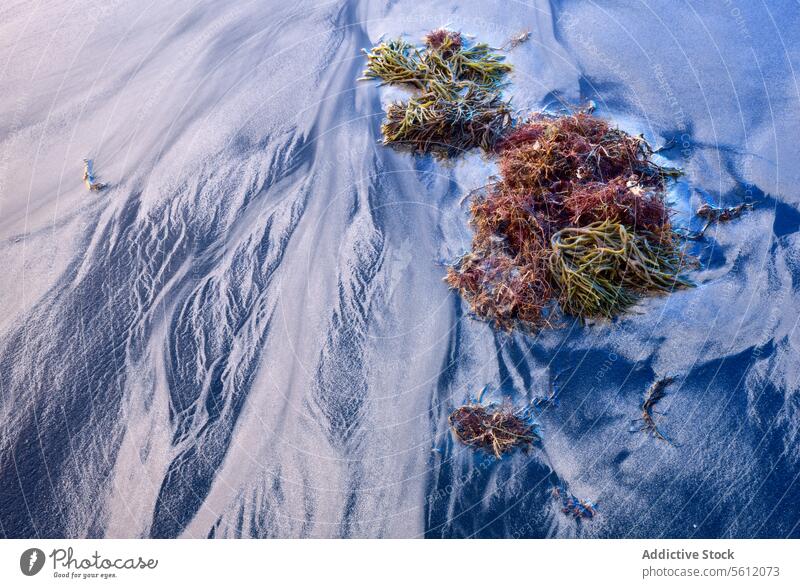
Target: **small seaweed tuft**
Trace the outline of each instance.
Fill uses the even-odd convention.
[[[562,485],[553,489],[553,496],[561,501],[561,512],[570,516],[577,520],[593,518],[597,513],[597,504],[579,499],[568,491],[565,486]]]
[[[463,39],[460,32],[452,31],[445,28],[439,28],[432,31],[425,36],[425,45],[431,49],[449,52],[457,51],[461,49],[463,44]]]
[[[478,401],[467,404],[458,408],[449,415],[449,422],[452,430],[458,440],[468,446],[488,451],[498,458],[517,447],[528,448],[540,439],[529,408],[518,410],[506,403],[500,404],[495,403],[483,404]]]
[[[698,240],[704,236],[706,230],[713,224],[717,222],[726,222],[740,217],[745,211],[753,209],[753,203],[749,202],[745,202],[731,207],[718,207],[705,203],[698,208],[696,212],[697,216],[706,220],[705,224],[700,231],[688,234],[687,237],[691,239]]]

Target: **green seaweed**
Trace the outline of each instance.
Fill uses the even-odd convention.
[[[631,306],[644,293],[669,292],[677,288],[688,287],[693,284],[681,275],[687,265],[685,257],[674,239],[635,231],[620,223],[608,219],[580,227],[567,227],[554,234],[551,240],[550,272],[558,290],[559,305],[565,313],[586,317],[612,317]]]
[[[486,44],[468,44],[459,33],[439,28],[427,35],[424,47],[416,47],[401,39],[386,41],[366,52],[367,64],[362,80],[380,80],[384,83],[409,86],[418,93],[408,99],[396,102],[387,107],[386,118],[381,127],[385,144],[419,153],[432,153],[440,156],[451,157],[477,146],[489,152],[512,124],[511,111],[508,101],[503,100],[501,91],[511,67]]]

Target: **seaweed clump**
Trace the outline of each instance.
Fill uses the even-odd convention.
[[[479,147],[486,151],[491,150],[512,124],[510,105],[502,97],[502,89],[511,67],[487,45],[482,43],[470,44],[460,33],[446,29],[437,29],[428,34],[422,47],[415,46],[401,39],[386,41],[367,51],[367,65],[361,80],[376,79],[388,84],[405,85],[416,92],[412,97],[389,105],[381,129],[385,144],[416,152],[451,157],[465,150]]]
[[[468,446],[489,451],[499,458],[505,453],[517,447],[527,448],[539,440],[534,423],[526,410],[516,410],[508,404],[482,404],[478,402],[472,402],[458,408],[450,414],[449,421],[451,428],[458,440]]]
[[[582,318],[615,316],[647,293],[665,292],[692,285],[682,274],[689,261],[673,228],[665,198],[667,182],[681,174],[679,170],[658,165],[652,159],[653,151],[643,138],[633,136],[584,111],[564,116],[536,115],[515,128],[495,147],[499,158],[500,179],[488,185],[472,200],[470,210],[475,231],[471,250],[449,268],[446,281],[467,300],[474,315],[508,331],[516,327],[535,329],[551,324],[555,305],[564,313]]]

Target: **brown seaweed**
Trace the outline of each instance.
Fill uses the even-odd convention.
[[[458,440],[468,446],[489,451],[498,458],[517,447],[529,447],[540,439],[527,410],[516,410],[508,404],[482,404],[478,402],[472,402],[456,409],[449,417],[449,423],[453,432]]]

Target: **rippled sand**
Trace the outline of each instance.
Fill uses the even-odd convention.
[[[20,0],[0,8],[0,463],[0,537],[416,537],[423,536],[800,537],[799,363],[798,149],[800,92],[797,5],[787,2],[652,3],[594,2],[175,2],[43,3]],[[715,226],[694,250],[702,260],[698,288],[645,302],[614,324],[573,325],[534,336],[500,334],[467,316],[459,298],[442,283],[442,263],[460,254],[471,240],[462,194],[484,183],[494,167],[477,153],[448,165],[395,152],[378,145],[382,103],[403,93],[355,81],[364,65],[360,51],[385,35],[415,38],[443,24],[498,45],[527,28],[532,39],[511,52],[513,105],[523,110],[596,101],[600,115],[662,147],[664,157],[688,172],[673,194],[677,224],[697,226],[688,213],[702,202],[734,204],[750,198],[757,208],[735,223]],[[498,462],[454,444],[446,425],[449,412],[489,384],[493,400],[529,401],[557,388],[559,403],[540,414],[543,446]],[[675,446],[629,430],[648,385],[662,376],[675,376],[657,418]],[[558,485],[600,506],[597,518],[577,522],[563,514],[551,490]],[[81,179],[85,156],[109,189],[89,193]]]

